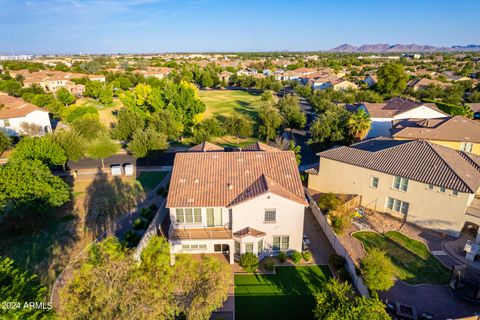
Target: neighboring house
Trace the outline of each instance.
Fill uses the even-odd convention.
[[[480,156],[480,123],[462,116],[456,116],[433,119],[407,119],[394,121],[391,130],[391,134],[394,139],[404,140],[417,139],[427,140],[432,142],[438,144],[458,150],[473,153]]]
[[[351,89],[356,90],[358,89],[358,86],[354,83],[350,81],[341,78],[331,82],[333,89],[333,90],[338,91]]]
[[[362,82],[366,83],[369,88],[377,84],[378,80],[376,75],[367,75],[362,81]]]
[[[448,116],[436,107],[435,104],[426,104],[402,97],[395,97],[383,103],[363,103],[351,105],[345,105],[346,109],[352,112],[356,112],[361,109],[365,110],[369,115],[371,120],[371,128],[367,136],[367,138],[381,136],[390,136],[390,130],[392,126],[392,121],[397,120],[414,118],[417,119],[426,119],[447,117]]]
[[[211,144],[206,143],[192,148],[194,152],[176,153],[166,207],[170,213],[170,224],[168,234],[172,254],[181,253],[199,254],[206,253],[215,253],[224,254],[231,263],[247,252],[252,252],[260,258],[277,254],[281,251],[302,250],[302,243],[304,211],[307,204],[294,153],[290,151],[253,151],[223,152],[220,147],[213,148]],[[257,149],[259,144],[242,150]]]
[[[149,77],[153,77],[158,79],[162,79],[171,73],[172,69],[167,67],[150,67],[146,70],[134,70],[133,73],[138,74],[140,74],[147,78]]]
[[[18,136],[22,134],[28,134],[25,130],[25,124],[32,126],[37,126],[39,134],[50,133],[52,129],[50,119],[48,112],[19,98],[13,97],[1,92],[0,93],[0,129],[6,132],[10,136]]]
[[[464,76],[459,76],[449,72],[449,73],[446,72],[442,74],[447,80],[448,81],[453,82],[466,81],[470,81],[474,79]]]
[[[225,70],[223,71],[219,74],[220,81],[225,83],[228,84],[230,78],[233,74],[233,73]]]
[[[474,117],[475,120],[480,119],[480,103],[468,103],[465,105],[469,106],[472,111],[473,111]]]
[[[361,205],[372,210],[388,214],[423,227],[455,236],[459,236],[463,227],[467,224],[480,225],[480,200],[474,197],[480,195],[480,156],[459,151],[422,140],[396,140],[382,137],[364,141],[353,145],[334,148],[319,153],[320,158],[318,170],[310,170],[308,188],[322,193],[353,194],[361,196]]]
[[[412,80],[408,83],[408,87],[409,87],[414,91],[416,91],[420,89],[424,89],[428,87],[433,85],[441,87],[442,89],[446,89],[452,85],[451,83],[444,83],[440,81],[436,80],[432,80],[427,78],[423,78],[419,79],[416,79]]]

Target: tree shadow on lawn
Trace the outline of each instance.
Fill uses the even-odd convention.
[[[103,172],[99,171],[94,179],[86,191],[84,206],[86,214],[84,228],[85,232],[90,233],[94,239],[105,233],[113,233],[123,226],[120,225],[120,218],[135,209],[139,203],[144,199],[144,193],[139,181],[125,181],[117,177],[109,180],[107,175]]]
[[[42,284],[46,286],[50,290],[55,280],[58,275],[68,263],[71,257],[71,253],[80,239],[77,232],[77,228],[79,224],[79,218],[78,213],[74,210],[74,201],[70,201],[59,208],[52,208],[43,213],[34,213],[22,220],[14,217],[5,217],[0,225],[0,255],[7,256],[14,260],[19,267],[34,273],[38,275]],[[67,176],[64,180],[71,186],[73,179]]]

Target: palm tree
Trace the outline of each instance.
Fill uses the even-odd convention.
[[[350,135],[357,141],[363,140],[369,131],[371,126],[370,119],[369,115],[363,109],[359,109],[357,112],[351,115],[348,121],[348,127]]]

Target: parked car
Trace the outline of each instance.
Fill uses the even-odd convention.
[[[310,243],[311,243],[307,236],[304,233],[302,241],[302,251],[309,251],[310,249]]]
[[[120,164],[112,164],[110,167],[111,175],[114,176],[121,176],[123,172],[122,167]]]
[[[133,176],[135,171],[134,166],[134,165],[130,163],[127,163],[123,164],[123,166],[124,172],[126,176]]]

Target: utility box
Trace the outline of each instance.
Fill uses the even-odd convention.
[[[118,164],[115,164],[110,166],[111,174],[113,176],[121,176],[122,174],[122,166]]]
[[[124,168],[124,172],[126,176],[133,176],[135,172],[134,165],[129,163],[125,163],[123,166]]]

